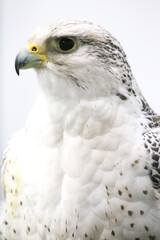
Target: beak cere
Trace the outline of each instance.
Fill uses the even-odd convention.
[[[16,57],[15,64],[15,69],[17,74],[19,75],[19,70],[22,69],[27,69],[36,67],[41,64],[43,60],[39,56],[35,54],[30,52],[27,48],[23,48],[23,50],[22,48]]]

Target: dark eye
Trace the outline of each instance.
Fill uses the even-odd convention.
[[[76,44],[75,40],[71,38],[63,37],[59,39],[59,49],[64,52],[68,52],[73,49],[75,48]]]

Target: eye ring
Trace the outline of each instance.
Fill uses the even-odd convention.
[[[60,51],[62,53],[67,53],[71,52],[75,50],[77,46],[76,40],[74,38],[70,37],[62,37],[58,39],[57,40],[57,45],[58,51]]]

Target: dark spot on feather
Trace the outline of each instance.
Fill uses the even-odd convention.
[[[158,155],[153,153],[152,155],[152,159],[156,161],[158,161],[159,160],[159,156]]]
[[[144,213],[144,211],[142,210],[140,210],[140,214],[143,215]]]
[[[137,164],[139,163],[139,160],[135,160],[134,163]]]
[[[128,213],[129,216],[132,216],[133,214],[133,212],[129,210]]]
[[[128,194],[129,198],[132,198],[132,194],[128,193],[130,194]]]
[[[115,233],[113,229],[111,233],[113,237],[114,235],[115,237]]]
[[[146,170],[148,170],[148,167],[146,166],[143,168]]]
[[[149,230],[150,229],[146,226],[144,226],[146,231],[148,232]]]
[[[149,240],[156,240],[156,237],[151,235],[149,236]]]
[[[121,196],[122,195],[122,191],[118,190],[118,194]]]
[[[152,165],[154,168],[158,168],[159,163],[154,161],[152,164]]]
[[[117,95],[120,99],[124,101],[125,100],[127,100],[127,97],[122,94],[118,93]]]
[[[121,210],[124,210],[124,206],[122,204],[121,206]]]
[[[149,191],[145,190],[142,192],[146,195],[149,193],[147,192]]]

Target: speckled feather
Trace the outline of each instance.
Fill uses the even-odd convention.
[[[1,206],[0,225],[0,233],[2,240],[85,240],[160,240],[160,198],[159,194],[160,184],[160,177],[159,150],[160,144],[159,135],[160,117],[153,112],[142,95],[132,73],[124,52],[118,41],[102,28],[86,22],[76,21],[61,21],[45,25],[37,29],[31,36],[30,41],[37,43],[57,65],[46,61],[41,68],[36,68],[38,81],[42,89],[42,93],[35,103],[27,120],[25,127],[14,135],[8,144],[2,162],[2,183],[5,199]],[[48,40],[63,36],[72,36],[78,38],[79,46],[74,52],[67,54],[62,54],[48,48]]]

